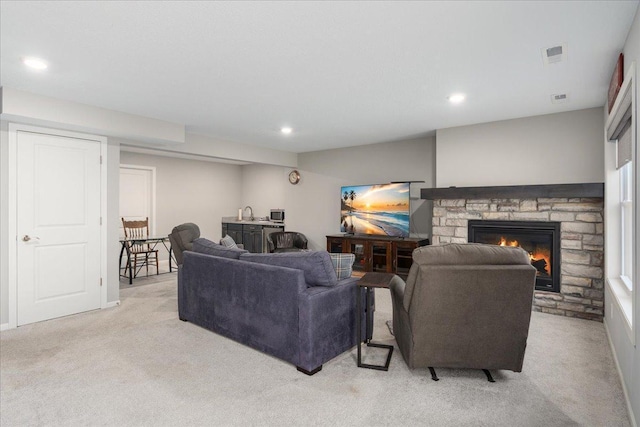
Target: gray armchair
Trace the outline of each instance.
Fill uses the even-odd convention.
[[[296,232],[273,232],[267,236],[267,241],[269,252],[273,253],[286,252],[296,252],[306,250],[308,246],[308,240],[304,234]]]
[[[438,246],[427,246],[416,249],[413,253],[413,262],[406,283],[397,276],[390,285],[393,307],[393,330],[399,348],[409,368],[430,368],[433,380],[437,380],[434,367],[483,369],[489,380],[493,381],[488,369],[504,369],[521,373],[530,321],[536,271],[531,265],[529,255],[521,248],[476,244],[451,244]]]
[[[188,250],[192,250],[192,241],[200,237],[200,231],[198,226],[193,223],[184,223],[173,228],[172,232],[168,236],[171,244],[171,248],[178,266],[183,264],[183,251]]]

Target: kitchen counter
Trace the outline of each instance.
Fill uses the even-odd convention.
[[[258,217],[252,221],[247,218],[240,220],[236,217],[222,217],[222,223],[250,225],[272,226],[275,227],[284,227],[284,222],[275,222],[263,219],[258,221]]]

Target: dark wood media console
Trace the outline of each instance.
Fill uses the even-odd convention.
[[[327,235],[327,251],[337,253],[352,253],[356,256],[353,268],[354,272],[375,272],[394,273],[406,280],[412,261],[412,251],[418,247],[429,244],[429,239],[421,238],[403,238],[378,236],[337,234],[339,235]]]

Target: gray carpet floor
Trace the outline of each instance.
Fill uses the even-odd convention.
[[[355,348],[325,364],[322,371],[310,377],[297,372],[294,366],[177,319],[176,273],[156,277],[121,290],[121,306],[19,327],[0,334],[0,426],[275,426],[386,426],[629,426],[629,421],[620,383],[602,323],[533,313],[523,373],[493,371],[496,383],[488,383],[482,371],[438,369],[439,382],[432,381],[427,370],[409,370],[396,347],[388,373],[355,367]],[[375,341],[395,343],[385,323],[392,317],[388,290],[377,290]],[[370,349],[364,354],[368,362],[381,363],[384,350]]]

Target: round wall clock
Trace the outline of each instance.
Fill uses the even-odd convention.
[[[292,170],[289,174],[289,182],[294,185],[298,183],[300,180],[300,175],[298,171],[296,170]]]

